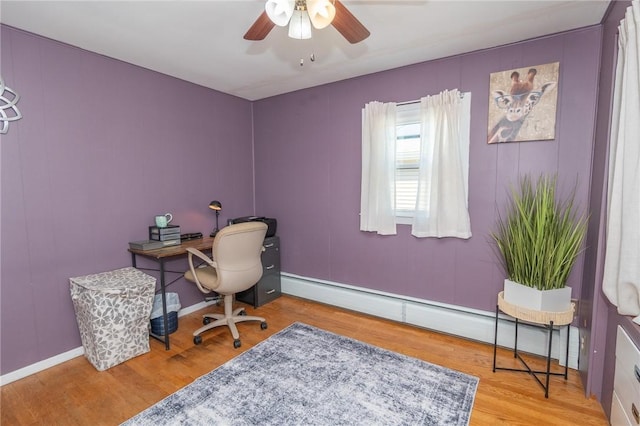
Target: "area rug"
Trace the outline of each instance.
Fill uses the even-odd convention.
[[[478,378],[300,323],[296,323],[265,340],[127,421],[123,425],[323,425],[468,425],[478,383]]]

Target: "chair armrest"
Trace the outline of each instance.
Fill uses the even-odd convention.
[[[191,248],[187,248],[187,252],[189,253],[189,258],[190,264],[191,266],[192,259],[192,255],[196,256],[202,260],[210,266],[215,267],[213,268],[217,267],[217,263],[200,251],[194,248],[189,247]]]
[[[196,256],[210,266],[216,268],[218,264],[200,251],[194,248],[187,248],[188,256],[188,261],[190,269],[195,281],[195,283],[201,292],[206,293],[213,292],[210,289],[203,287],[199,280],[196,272],[196,268],[193,262],[193,256]]]

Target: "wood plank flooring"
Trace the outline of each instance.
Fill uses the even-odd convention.
[[[284,296],[255,310],[247,306],[247,312],[266,317],[269,325],[268,330],[260,330],[258,323],[244,323],[239,325],[243,347],[234,350],[230,333],[224,327],[203,335],[203,344],[193,345],[191,332],[201,325],[201,314],[206,311],[222,310],[222,307],[213,307],[179,318],[179,330],[171,335],[171,350],[165,351],[163,343],[152,339],[150,352],[100,373],[83,357],[79,357],[1,388],[1,425],[117,425],[186,385],[276,332],[298,321],[391,350],[477,376],[480,380],[471,418],[471,425],[608,425],[600,404],[594,399],[585,398],[579,374],[571,369],[567,382],[561,377],[551,377],[550,398],[545,400],[542,388],[526,373],[492,372],[493,349],[491,345],[475,342],[292,297]],[[500,365],[519,367],[508,350],[499,350]],[[543,359],[533,358],[534,368],[543,368]]]

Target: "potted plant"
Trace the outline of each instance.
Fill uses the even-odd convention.
[[[497,246],[502,264],[507,274],[503,296],[506,302],[533,310],[553,312],[563,312],[571,308],[571,288],[566,286],[567,280],[578,256],[582,252],[588,218],[586,214],[577,212],[574,204],[575,188],[564,201],[558,201],[556,194],[556,176],[541,175],[534,184],[529,176],[522,176],[517,187],[512,189],[505,216],[499,216],[496,229],[491,235]]]

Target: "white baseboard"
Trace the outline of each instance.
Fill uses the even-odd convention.
[[[283,272],[281,281],[283,293],[372,315],[482,342],[493,344],[495,332],[495,312],[484,311],[388,293],[344,284],[309,278]],[[521,322],[518,331],[518,349],[525,352],[546,356],[548,349],[548,334],[547,330]],[[509,317],[500,313],[498,333],[498,346],[513,348],[514,342],[515,322]],[[566,326],[559,331],[555,330],[552,337],[552,358],[559,360],[563,366],[566,354]],[[578,362],[578,329],[571,326],[570,334],[568,366],[577,370]]]
[[[36,363],[27,366],[22,368],[0,376],[0,387],[52,367],[70,360],[79,356],[84,356],[84,348],[81,346]],[[204,301],[179,310],[178,317],[186,315],[216,303],[214,301],[210,302]]]
[[[185,308],[181,308],[178,313],[178,317],[182,317],[183,316],[199,310],[215,304],[217,303],[214,301],[203,301],[190,306],[189,306]]]
[[[84,347],[78,347],[50,358],[44,360],[27,366],[9,373],[0,376],[0,387],[5,385],[49,368],[67,361],[79,356],[84,355]]]

